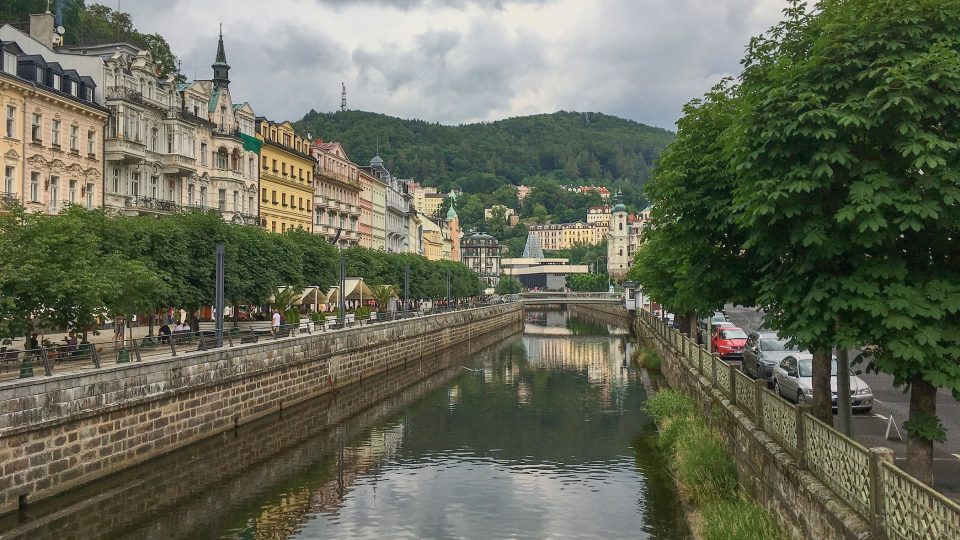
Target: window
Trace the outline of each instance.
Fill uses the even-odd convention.
[[[268,202],[267,190],[266,188],[262,188],[262,201],[264,202]]]
[[[193,184],[189,184],[187,190],[188,202],[188,206],[194,206],[195,202],[195,187]]]
[[[281,196],[282,200],[281,200],[283,208],[287,206],[287,202],[286,201],[287,197],[286,193],[282,193]]]
[[[5,166],[4,183],[4,193],[9,194],[13,194],[14,192],[13,186],[14,180],[14,174],[15,168],[11,166]]]
[[[32,172],[31,174],[30,197],[31,202],[39,202],[39,192],[40,172]]]
[[[71,151],[78,151],[79,126],[71,126],[70,147]]]
[[[51,176],[49,184],[50,195],[49,199],[51,208],[56,208],[57,202],[59,198],[59,178],[56,176]]]
[[[158,128],[155,127],[151,129],[150,150],[157,152],[158,150],[158,142],[159,132]]]
[[[272,221],[272,225],[271,228],[272,232],[276,232],[276,221]]]
[[[248,161],[248,176],[253,177],[255,176],[254,162],[254,158],[249,156]]]
[[[299,203],[298,205],[300,210],[304,210],[303,199],[301,196],[299,199]]]
[[[221,170],[225,170],[228,169],[228,155],[225,148],[221,148],[216,154],[216,167]]]
[[[91,88],[86,88],[86,94],[85,92],[86,100],[90,102],[94,101],[94,90]]]
[[[234,192],[233,190],[233,208],[234,212],[238,212],[241,210],[240,205],[239,192],[235,190]]]
[[[60,147],[60,120],[54,119],[51,123],[51,132],[52,136],[51,138],[51,142],[54,147]]]
[[[286,176],[287,175],[286,164],[285,162],[281,164],[282,170],[282,175]]]
[[[254,205],[254,197],[249,195],[248,199],[247,212],[253,215],[255,206]]]
[[[140,194],[140,172],[132,172],[131,188],[129,194],[137,198]]]
[[[274,191],[272,191],[272,204],[275,205],[277,204],[277,193],[274,189]]]
[[[205,143],[201,143],[200,147],[201,161],[201,165],[206,166],[208,162],[207,160],[207,156],[208,150],[207,152],[208,145]]]
[[[86,205],[88,209],[93,209],[94,189],[94,183],[87,183],[86,188]]]
[[[69,186],[68,199],[71,204],[76,204],[76,180],[69,180]]]
[[[218,206],[219,210],[224,211],[226,210],[226,189],[218,189]]]
[[[277,163],[276,159],[273,159],[272,162],[272,169],[275,174],[278,170],[277,167]]]
[[[62,90],[62,80],[60,75],[55,73],[53,76],[53,88],[57,90]]]
[[[120,168],[115,167],[113,170],[112,189],[112,193],[119,194],[120,192],[120,178],[121,172]]]
[[[285,232],[286,230],[286,223],[282,223],[281,226],[281,232]]]
[[[159,178],[156,176],[151,176],[150,185],[150,197],[154,199],[158,199],[158,190]]]
[[[36,142],[41,142],[42,130],[42,115],[34,113],[32,117],[32,128],[31,132],[32,136],[32,140]]]
[[[226,120],[226,107],[222,106],[221,105],[220,116],[220,126],[223,131],[226,131],[227,127]]]
[[[36,81],[41,84],[45,82],[44,71],[45,70],[41,67],[37,67],[36,77]]]
[[[171,154],[175,153],[175,138],[174,133],[171,131],[167,133],[167,153]]]
[[[207,196],[207,187],[205,186],[201,186],[200,191],[200,195],[199,206],[202,208],[206,208]]]
[[[264,169],[268,169],[268,161],[266,156],[263,156],[262,161],[262,168]]]
[[[6,108],[6,136],[11,138],[15,138],[14,133],[15,129],[16,107],[8,105]]]

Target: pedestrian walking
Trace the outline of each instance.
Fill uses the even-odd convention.
[[[272,314],[272,336],[276,337],[279,331],[281,323],[281,316],[278,310],[274,307]]]
[[[124,338],[125,326],[125,322],[123,317],[117,316],[114,321],[114,340],[115,346],[118,341],[122,342]]]

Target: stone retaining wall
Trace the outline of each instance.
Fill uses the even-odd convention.
[[[570,313],[584,319],[599,322],[603,324],[621,325],[627,328],[631,326],[632,318],[630,312],[622,305],[608,304],[583,304],[569,303],[568,308]]]
[[[657,335],[638,319],[634,326],[636,334],[658,350],[662,360],[661,370],[670,387],[691,397],[709,422],[722,433],[725,444],[736,465],[740,484],[752,498],[772,513],[780,527],[790,538],[834,540],[874,538],[869,524],[810,472],[801,468],[796,459],[765,432],[759,428],[715,386],[712,381],[682,361],[683,350],[678,350],[673,341]],[[670,330],[667,337],[672,336],[675,331]]]
[[[480,336],[523,322],[522,307],[516,303],[474,309],[346,330],[338,332],[250,344],[230,349],[182,354],[175,358],[105,367],[93,372],[14,381],[0,386],[0,513],[13,512],[24,499],[35,501],[76,487],[302,401],[456,345],[467,355],[475,348]]]
[[[462,375],[463,353],[449,348],[441,353],[420,359],[333,391],[227,432],[228,439],[212,437],[65,494],[29,506],[29,521],[20,524],[16,514],[0,518],[2,538],[25,539],[58,538],[65,531],[74,531],[88,538],[183,538],[202,529],[206,522],[225,523],[236,506],[264,504],[264,493],[277,492],[277,513],[315,513],[332,510],[322,507],[324,501],[340,502],[336,473],[331,483],[311,484],[311,489],[298,491],[307,497],[295,507],[281,486],[298,485],[325,460],[335,461],[338,448],[364,443],[368,437],[384,439],[391,427],[372,435],[364,432],[396,415],[420,398]],[[487,346],[480,354],[495,355],[523,326],[510,324],[473,340],[474,349]],[[379,465],[376,460],[346,461],[345,478],[354,478],[367,468]],[[230,504],[205,505],[206,500],[230,501]]]

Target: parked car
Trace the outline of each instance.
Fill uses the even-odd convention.
[[[773,377],[774,383],[774,391],[780,396],[798,403],[808,403],[812,401],[812,355],[808,353],[795,353],[785,357],[775,369]],[[857,412],[871,412],[874,400],[874,396],[868,384],[857,376],[863,372],[857,370],[850,378],[851,408]],[[832,394],[832,405],[836,410],[838,401],[837,392],[837,363],[835,358],[832,362],[831,390]]]
[[[709,333],[707,329],[709,321],[713,327],[721,326],[726,323],[733,327],[733,324],[728,321],[724,313],[716,310],[711,317],[701,318],[698,322],[698,342],[702,344],[706,344],[706,338]]]
[[[762,331],[749,333],[743,353],[742,369],[748,375],[755,378],[772,381],[774,369],[786,356],[802,352],[795,347],[787,344],[787,340],[780,339],[775,332]]]
[[[715,329],[712,338],[712,350],[720,355],[721,359],[742,359],[743,352],[748,336],[741,328],[723,326]]]

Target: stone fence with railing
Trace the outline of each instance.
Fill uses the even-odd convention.
[[[770,392],[765,381],[750,379],[734,365],[722,360],[648,312],[641,311],[637,329],[638,335],[647,336],[663,357],[663,371],[671,387],[693,396],[712,423],[722,433],[736,463],[741,484],[757,501],[771,511],[785,531],[793,538],[930,539],[960,538],[960,506],[902,471],[893,464],[893,452],[885,448],[866,448],[811,415],[808,406],[793,404]]]

